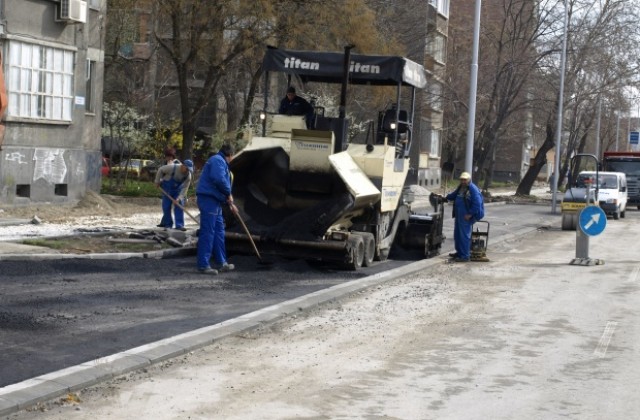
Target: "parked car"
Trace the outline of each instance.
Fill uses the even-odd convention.
[[[166,165],[165,160],[153,160],[149,163],[142,167],[140,179],[148,181],[154,181],[158,170],[161,166]]]
[[[109,159],[105,157],[102,157],[102,164],[101,171],[102,177],[108,177],[110,174]]]
[[[126,170],[130,177],[136,178],[140,178],[142,172],[142,168],[147,165],[151,162],[151,160],[135,159],[130,159],[122,162],[117,165],[111,167],[111,175],[116,175]]]

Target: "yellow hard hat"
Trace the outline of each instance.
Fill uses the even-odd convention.
[[[471,179],[471,175],[467,172],[462,172],[459,178],[460,179],[465,180],[469,180]]]

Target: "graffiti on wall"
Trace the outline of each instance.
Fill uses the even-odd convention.
[[[62,184],[67,172],[67,167],[63,157],[64,149],[59,149],[37,148],[34,153],[33,159],[35,162],[33,177],[33,181],[41,179],[54,184]]]
[[[81,163],[83,162],[78,162],[75,166],[75,173],[74,175],[76,179],[83,179],[85,176],[85,169],[83,164]]]
[[[25,155],[19,152],[13,152],[11,153],[7,153],[5,156],[5,160],[8,161],[15,162],[19,164],[27,164],[26,157]]]

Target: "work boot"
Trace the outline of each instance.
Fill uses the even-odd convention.
[[[231,264],[225,263],[219,267],[218,270],[220,272],[228,272],[234,270],[235,268],[234,264]]]
[[[468,259],[457,257],[452,260],[455,262],[469,262],[470,260]]]
[[[205,267],[207,268],[198,268],[198,272],[201,274],[217,275],[219,271],[210,267]]]
[[[449,253],[449,257],[454,258],[455,258],[459,255],[458,254],[457,252],[451,252],[453,253]]]

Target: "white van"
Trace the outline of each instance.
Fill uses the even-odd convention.
[[[626,176],[623,172],[597,172],[598,180],[598,202],[600,207],[607,215],[611,215],[617,221],[620,217],[624,218],[627,204],[628,196]],[[579,174],[577,185],[584,184],[585,180],[589,179],[595,188],[596,172],[584,171]]]

